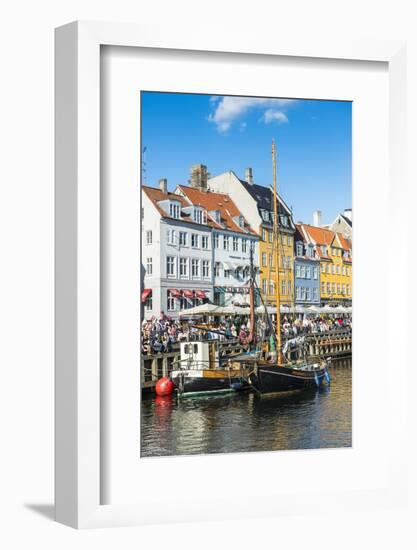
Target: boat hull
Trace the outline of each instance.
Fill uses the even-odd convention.
[[[275,365],[258,365],[256,369],[249,375],[249,382],[254,389],[261,393],[276,393],[288,391],[316,389],[329,382],[330,378],[326,367],[313,369],[300,369]]]
[[[180,395],[187,396],[191,395],[220,393],[233,392],[249,388],[248,382],[241,377],[240,373],[232,374],[226,370],[188,370],[172,371],[171,378]]]

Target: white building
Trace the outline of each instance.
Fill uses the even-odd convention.
[[[142,186],[142,262],[143,284],[142,288],[143,318],[148,319],[154,316],[159,317],[161,311],[173,318],[178,317],[180,311],[213,299],[213,275],[211,227],[207,223],[207,215],[203,208],[191,205],[181,196],[167,192],[167,180],[160,180],[160,188]]]
[[[190,205],[203,208],[207,218],[207,223],[212,229],[212,260],[214,279],[213,300],[215,304],[224,305],[243,305],[249,303],[249,285],[251,254],[252,249],[253,267],[259,266],[258,249],[257,243],[259,239],[258,235],[250,226],[231,198],[226,194],[210,192],[205,185],[200,183],[195,187],[178,186],[175,193],[187,200]]]

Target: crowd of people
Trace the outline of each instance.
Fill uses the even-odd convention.
[[[236,316],[231,316],[219,321],[208,330],[203,329],[184,321],[172,319],[161,312],[159,318],[154,317],[143,321],[141,333],[142,353],[146,355],[169,352],[173,350],[173,345],[185,341],[201,340],[201,338],[225,340],[234,339],[243,343],[247,341],[250,331],[249,322],[242,317]],[[324,333],[338,329],[351,329],[351,318],[346,316],[331,316],[311,318],[307,317],[303,319],[295,317],[283,316],[281,328],[284,337],[292,337],[303,335]],[[255,329],[259,337],[268,338],[275,329],[274,321],[269,327],[265,321],[259,321]]]

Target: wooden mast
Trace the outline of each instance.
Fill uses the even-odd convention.
[[[276,151],[275,142],[273,139],[272,144],[273,181],[273,195],[274,217],[273,231],[274,241],[273,245],[275,248],[275,280],[276,316],[276,333],[277,357],[278,363],[280,363],[281,351],[281,330],[280,307],[280,290],[279,285],[280,281],[279,276],[279,248],[280,244],[279,241],[280,237],[278,217],[277,181],[276,158]]]

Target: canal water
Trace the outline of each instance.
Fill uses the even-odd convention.
[[[157,397],[148,394],[143,396],[141,412],[141,457],[282,450],[350,447],[352,443],[352,380],[351,359],[344,359],[334,363],[330,373],[332,379],[330,387],[312,392],[293,392],[287,395],[269,396],[259,396],[251,391],[213,396],[188,397],[178,400],[175,396]]]

